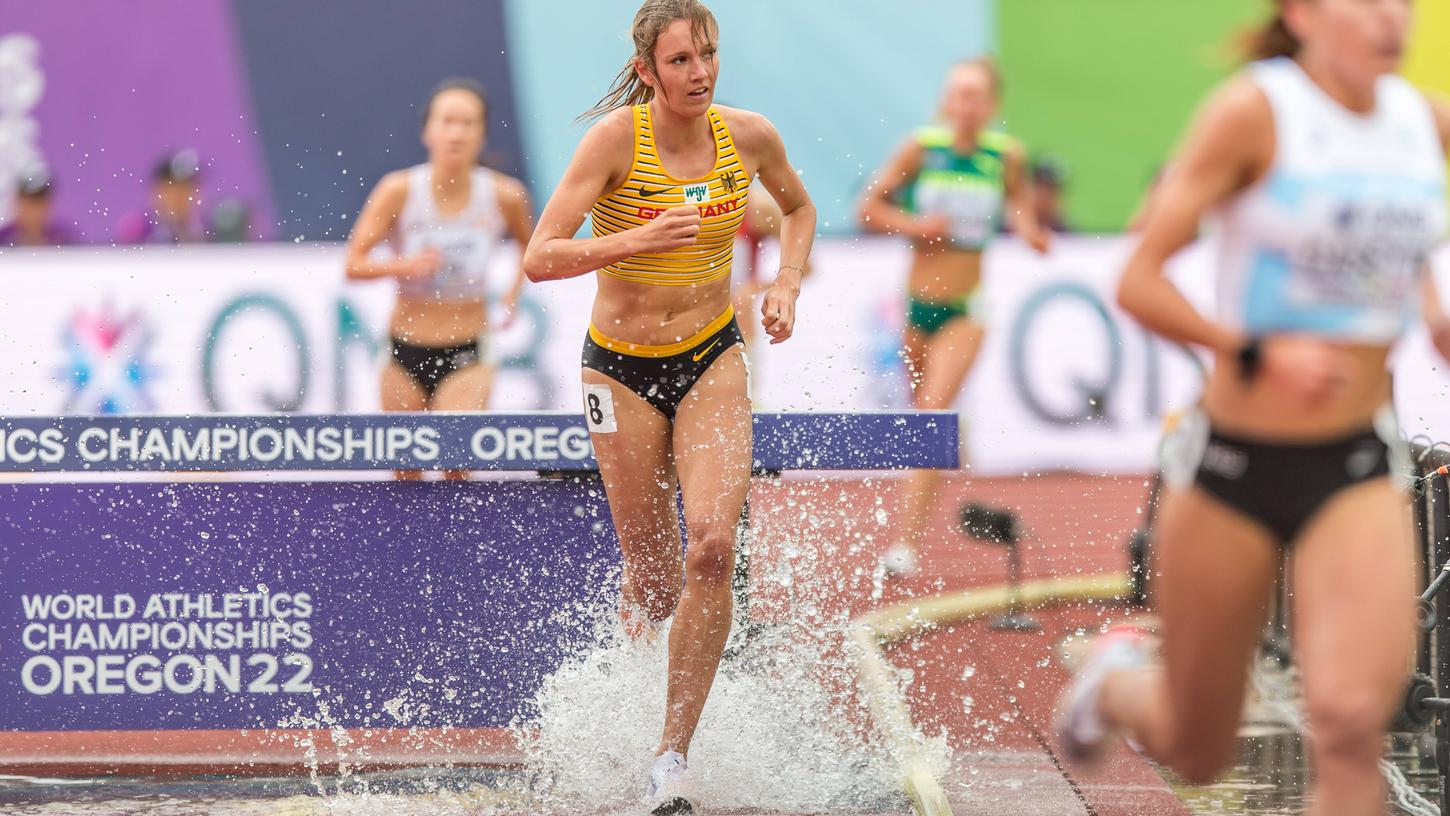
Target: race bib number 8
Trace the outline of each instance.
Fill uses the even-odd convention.
[[[584,386],[584,403],[586,423],[591,433],[612,433],[618,431],[610,387],[604,384],[586,384]]]

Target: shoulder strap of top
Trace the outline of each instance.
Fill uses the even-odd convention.
[[[1435,128],[1434,112],[1425,93],[1404,77],[1398,74],[1385,74],[1377,84],[1377,104],[1382,105],[1385,111],[1394,116],[1413,116],[1422,121],[1427,121],[1430,127]]]
[[[916,129],[913,135],[917,142],[923,147],[940,149],[950,147],[953,139],[950,129],[941,125],[926,125]]]
[[[652,124],[650,117],[647,103],[633,106],[632,111],[633,128],[632,147],[632,157],[630,171],[631,176],[638,171],[641,157],[655,159],[656,155],[653,139]]]
[[[478,166],[473,169],[471,176],[469,210],[495,219],[500,214],[499,208],[498,182],[495,172],[486,167]]]
[[[648,103],[644,103],[633,107],[633,113],[636,153],[643,149],[652,153],[654,144],[652,119],[650,115]]]
[[[716,160],[715,167],[711,170],[717,170],[723,166],[739,162],[739,151],[733,140],[733,135],[724,117],[713,105],[709,109],[709,116],[716,146]]]
[[[983,148],[1003,156],[1017,147],[1018,142],[1016,138],[1005,133],[997,131],[983,131],[978,138],[979,145]]]
[[[407,196],[404,203],[403,213],[415,219],[425,219],[432,216],[434,209],[432,192],[430,188],[431,176],[430,167],[425,163],[409,167],[408,174]]]
[[[1270,105],[1277,129],[1281,130],[1298,119],[1295,113],[1302,113],[1308,105],[1313,104],[1313,96],[1316,89],[1295,62],[1290,57],[1277,57],[1252,63],[1247,69],[1249,76],[1265,95]]]

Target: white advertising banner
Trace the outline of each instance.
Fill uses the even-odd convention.
[[[345,282],[340,245],[266,245],[224,247],[0,251],[5,296],[0,301],[0,414],[345,412],[377,410],[377,371],[386,356],[390,284]],[[1040,257],[1013,241],[998,242],[989,253],[979,305],[989,326],[986,344],[958,406],[965,418],[968,460],[973,472],[990,475],[1061,469],[1132,473],[1148,471],[1164,416],[1191,403],[1199,390],[1202,362],[1182,349],[1153,338],[1115,308],[1112,291],[1130,244],[1122,237],[1060,238],[1050,256]],[[891,240],[840,239],[818,242],[801,298],[795,337],[783,344],[751,346],[756,403],[763,409],[855,411],[905,407],[907,390],[899,355],[908,251]],[[578,359],[595,287],[591,276],[529,287],[518,317],[490,338],[489,356],[498,367],[492,409],[579,409]],[[1418,325],[1395,353],[1397,403],[1406,432],[1450,441],[1450,367],[1436,355]],[[1174,262],[1173,277],[1200,307],[1211,308],[1212,270],[1205,248],[1194,247]],[[516,255],[505,252],[493,274],[500,291],[516,269]],[[1450,263],[1439,263],[1440,289],[1450,295]],[[758,322],[754,310],[740,321]]]

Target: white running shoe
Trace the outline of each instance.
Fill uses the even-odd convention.
[[[917,574],[918,568],[918,561],[916,553],[912,548],[904,544],[898,543],[887,550],[880,560],[881,569],[887,577],[911,577]]]
[[[1091,767],[1100,760],[1116,735],[1103,721],[1099,707],[1103,683],[1110,672],[1138,668],[1149,664],[1149,652],[1145,642],[1146,634],[1142,629],[1131,626],[1117,626],[1100,636],[1060,699],[1056,722],[1058,742],[1066,759],[1080,766]]]
[[[687,764],[684,756],[678,752],[666,751],[656,757],[651,768],[649,785],[647,791],[647,801],[652,807],[650,812],[651,816],[678,816],[682,814],[694,814],[694,809],[686,781]]]

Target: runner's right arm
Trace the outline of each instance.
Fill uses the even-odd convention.
[[[368,280],[385,277],[407,278],[431,275],[439,269],[442,263],[442,256],[436,249],[428,248],[412,256],[377,259],[372,258],[372,250],[392,232],[406,201],[408,190],[407,171],[395,171],[384,176],[369,196],[355,223],[347,244],[345,258],[347,279],[352,280]]]
[[[950,225],[945,217],[939,214],[921,218],[905,211],[895,200],[901,189],[911,183],[921,171],[923,148],[917,139],[909,138],[890,158],[868,184],[861,197],[858,210],[858,219],[862,228],[868,231],[902,236],[930,242],[944,242],[950,235]]]
[[[626,108],[608,115],[587,130],[555,191],[544,208],[524,255],[523,267],[529,281],[537,282],[574,278],[639,254],[665,251],[694,244],[700,228],[699,208],[691,205],[668,209],[647,225],[596,238],[573,238],[597,200],[623,183],[629,171],[628,157],[632,156],[633,125],[630,111]]]
[[[1197,345],[1223,353],[1234,353],[1246,340],[1240,333],[1199,312],[1164,274],[1167,260],[1197,237],[1200,219],[1206,212],[1247,185],[1266,167],[1273,152],[1271,110],[1262,93],[1248,81],[1240,78],[1221,87],[1202,108],[1187,137],[1185,147],[1162,182],[1136,248],[1120,279],[1117,295],[1119,305],[1146,328],[1170,340]]]
[[[1309,407],[1324,401],[1345,379],[1342,348],[1315,338],[1275,333],[1253,341],[1240,330],[1200,312],[1163,273],[1169,258],[1197,237],[1201,216],[1265,174],[1275,152],[1272,111],[1263,92],[1247,78],[1240,77],[1224,85],[1204,106],[1189,133],[1185,148],[1174,162],[1147,217],[1144,232],[1120,280],[1117,295],[1119,305],[1145,327],[1166,339],[1202,346],[1237,362],[1246,350],[1258,347],[1257,377],[1277,381],[1282,389]]]

